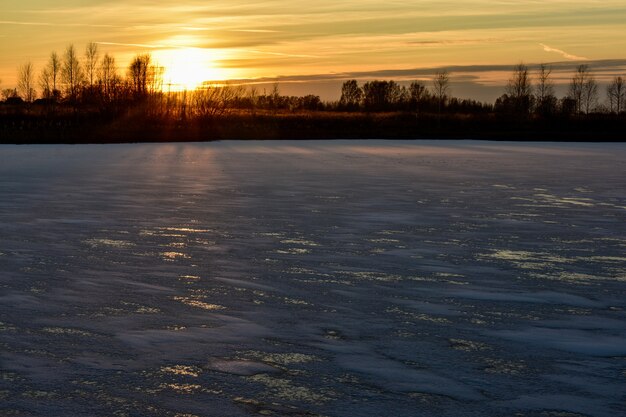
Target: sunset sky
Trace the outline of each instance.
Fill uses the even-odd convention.
[[[555,0],[545,1],[415,0],[411,1],[321,0],[308,2],[273,0],[254,2],[238,0],[152,1],[106,0],[0,0],[0,89],[14,86],[18,66],[30,60],[39,71],[52,51],[62,52],[71,42],[82,52],[87,41],[98,42],[101,51],[112,53],[123,68],[135,53],[150,52],[155,61],[168,68],[166,81],[191,86],[207,79],[280,78],[287,92],[311,90],[326,97],[344,77],[370,78],[427,79],[435,67],[451,67],[458,94],[482,88],[485,97],[490,96],[505,82],[510,66],[522,61],[530,64],[544,62],[588,62],[601,78],[626,73],[626,3],[622,0]],[[567,80],[567,65],[559,65],[563,83]]]

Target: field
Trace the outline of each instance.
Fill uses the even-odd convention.
[[[118,145],[37,145],[0,147],[0,414],[10,416],[334,416],[435,416],[614,417],[626,414],[626,146],[622,144],[525,143],[454,141],[304,141],[300,140]]]
[[[198,113],[198,109],[184,113],[179,109],[147,103],[146,104],[109,109],[96,107],[76,107],[61,105],[53,107],[40,105],[20,106],[0,105],[0,144],[86,144],[164,142],[200,142],[220,140],[277,140],[396,139],[442,139],[508,141],[611,142],[623,142],[626,120],[622,115],[596,113],[587,115],[554,114],[549,117],[490,112],[486,111],[476,112],[457,110],[443,113],[415,111],[359,111],[283,109],[241,109],[233,108],[213,109],[216,113]]]

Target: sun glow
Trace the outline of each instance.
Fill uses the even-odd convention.
[[[226,79],[227,75],[217,65],[215,56],[211,50],[199,48],[178,48],[159,51],[155,55],[155,61],[165,69],[163,76],[163,89],[171,91],[194,90],[201,86],[204,82],[211,81],[220,81]]]

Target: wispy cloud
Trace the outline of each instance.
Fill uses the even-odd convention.
[[[168,47],[167,45],[157,44],[148,44],[132,43],[128,43],[108,42],[98,41],[97,44],[104,45],[121,46],[145,48],[154,49],[164,48]]]
[[[320,56],[303,54],[293,54],[287,53],[271,52],[259,50],[249,50],[247,51],[253,53],[258,54],[262,54],[283,57],[305,58],[320,58]]]
[[[498,42],[502,42],[504,39],[494,38],[486,38],[482,39],[457,39],[435,40],[430,40],[410,41],[406,43],[414,46],[422,46],[426,47],[431,46],[452,46],[463,45],[482,44]]]
[[[57,26],[51,23],[37,22],[16,21],[10,21],[2,20],[4,21],[0,21],[0,25],[13,25],[34,26]]]
[[[486,78],[492,78],[489,73],[500,73],[509,74],[512,69],[511,65],[490,64],[488,65],[461,65],[441,67],[430,67],[365,71],[355,71],[336,73],[301,75],[270,77],[264,77],[252,79],[241,79],[235,81],[244,82],[307,82],[340,81],[351,79],[367,80],[378,79],[410,80],[423,79],[430,80],[435,73],[444,69],[449,71],[454,82],[472,80],[483,82]],[[626,69],[626,59],[613,59],[611,60],[588,60],[594,72],[601,75],[607,75],[606,79],[622,72]],[[545,63],[554,70],[554,75],[567,74],[565,78],[569,83],[569,77],[576,67],[573,63],[566,61],[552,62]],[[541,64],[529,64],[530,71],[538,71]],[[506,77],[499,80],[502,85],[506,82]]]
[[[569,66],[576,61],[593,64],[589,59],[616,57],[626,48],[626,38],[610,35],[623,29],[626,16],[625,0],[553,0],[541,2],[534,0],[499,1],[487,0],[395,0],[384,2],[377,0],[318,0],[306,3],[281,0],[266,0],[254,2],[247,0],[79,0],[52,2],[45,0],[0,0],[0,4],[10,3],[10,7],[0,7],[0,76],[6,84],[15,82],[16,68],[28,59],[42,66],[49,52],[71,41],[79,46],[97,39],[110,54],[118,54],[118,64],[125,66],[136,50],[166,56],[171,50],[196,48],[207,49],[206,54],[217,57],[215,65],[229,70],[233,77],[248,78],[348,72],[364,78],[371,76],[358,71],[444,66],[484,63],[502,64],[501,68],[485,68],[489,83],[507,79],[513,62],[561,61]],[[429,78],[428,74],[409,70],[405,73],[384,72],[370,77]]]
[[[72,23],[61,23],[41,22],[19,21],[5,20],[0,21],[0,25],[9,25],[32,26],[54,26],[58,27],[62,26],[71,27],[81,27],[104,28],[113,28],[118,27],[113,25],[99,24],[94,24]]]
[[[258,29],[234,29],[236,30],[229,30],[232,32],[255,33],[279,33],[281,32],[276,30]]]
[[[545,52],[553,52],[558,54],[562,56],[567,59],[572,60],[579,61],[584,60],[588,60],[588,58],[574,55],[568,53],[562,50],[548,46],[548,45],[540,43],[539,45],[542,46]]]

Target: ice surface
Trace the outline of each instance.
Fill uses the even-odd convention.
[[[394,141],[254,141],[198,144],[169,144],[0,147],[0,415],[35,416],[354,416],[577,416],[610,417],[626,415],[626,148],[621,144],[585,144]]]

